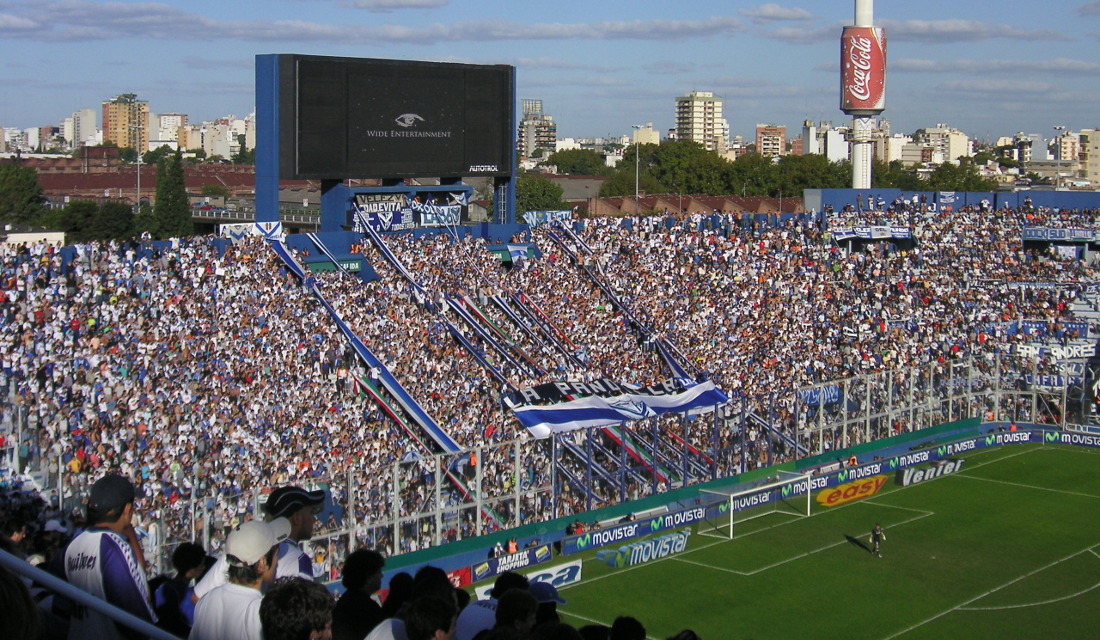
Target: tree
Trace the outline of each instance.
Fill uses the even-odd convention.
[[[520,214],[527,211],[560,210],[570,208],[562,201],[563,189],[549,179],[540,175],[523,174],[516,179],[516,212]]]
[[[166,145],[162,145],[153,150],[145,152],[142,156],[142,164],[155,165],[163,158],[170,156],[174,152]]]
[[[758,197],[767,195],[775,181],[774,175],[776,168],[770,159],[755,153],[745,153],[732,163],[732,169],[729,179],[729,193],[749,197]]]
[[[154,234],[161,239],[193,235],[193,223],[185,183],[181,153],[178,149],[174,154],[158,163],[157,168],[157,178],[156,201],[153,213],[156,228]]]
[[[600,185],[599,197],[628,197],[633,198],[635,194],[635,173],[634,166],[624,167],[624,162],[619,162],[619,169]],[[639,173],[638,190],[647,193],[659,193],[665,191],[663,185],[645,171]]]
[[[86,230],[86,238],[91,239],[110,239],[125,240],[133,235],[135,218],[133,209],[130,205],[120,202],[104,202],[97,207]]]
[[[604,156],[592,150],[584,149],[571,149],[557,152],[550,155],[544,162],[540,163],[541,166],[556,166],[558,173],[576,175],[606,175],[610,173],[610,169],[606,165]]]
[[[219,197],[227,198],[231,195],[228,188],[221,184],[213,183],[208,183],[200,186],[200,194],[204,196]]]
[[[16,223],[29,223],[35,220],[41,212],[43,202],[42,191],[37,179],[37,172],[32,168],[15,163],[0,164],[0,219]]]
[[[120,147],[118,153],[118,160],[122,163],[135,163],[137,160],[137,152],[134,148],[128,147]]]
[[[245,143],[246,137],[244,134],[237,134],[238,152],[232,156],[231,161],[233,164],[248,165],[255,165],[255,149],[246,149]]]
[[[991,191],[996,188],[996,181],[981,177],[973,163],[969,158],[965,158],[958,165],[946,162],[939,165],[929,176],[927,186],[929,190],[944,191],[959,191],[976,192]]]
[[[887,164],[879,160],[872,160],[872,188],[896,188],[905,191],[924,191],[929,190],[929,185],[917,174],[916,167],[906,168],[901,160],[894,160]]]
[[[52,230],[64,232],[70,240],[82,241],[87,239],[86,231],[97,212],[96,202],[79,200],[72,200],[63,207],[44,211],[38,220],[42,225]]]

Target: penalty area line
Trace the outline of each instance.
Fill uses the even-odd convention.
[[[908,633],[956,611],[965,610],[968,605],[1050,568],[1083,554],[1094,551],[1095,545],[1043,566],[978,595],[968,600],[897,632],[884,638],[883,640],[891,640]]]

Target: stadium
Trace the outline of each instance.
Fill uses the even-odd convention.
[[[1026,204],[1015,194],[874,191],[889,207],[862,209],[851,190],[806,193],[807,211],[791,215],[724,214],[551,221],[537,225],[464,225],[462,174],[471,166],[492,177],[501,214],[515,205],[509,146],[515,127],[471,108],[461,123],[427,130],[431,135],[380,136],[349,118],[344,129],[299,131],[288,108],[322,108],[293,98],[304,87],[366,101],[346,79],[405,78],[387,64],[321,60],[261,55],[257,65],[258,102],[267,109],[266,154],[257,155],[257,212],[281,176],[325,176],[321,231],[286,236],[276,218],[227,229],[222,237],[4,248],[3,415],[9,505],[32,486],[38,499],[20,512],[76,530],[92,483],[115,472],[133,480],[135,521],[153,575],[167,571],[173,549],[190,540],[217,554],[236,525],[260,517],[272,489],[294,484],[326,494],[307,550],[317,579],[335,584],[344,559],[357,548],[386,555],[385,586],[396,573],[438,566],[459,586],[478,590],[507,570],[552,583],[569,597],[566,621],[610,625],[617,614],[644,618],[657,638],[691,627],[705,637],[943,637],[953,626],[1050,630],[1049,607],[1096,607],[1096,448],[1096,249],[1100,200],[1095,194],[1035,192]],[[385,137],[386,158],[420,158],[402,145],[436,144],[487,122],[497,127],[484,149],[458,144],[425,167],[367,165],[358,145]],[[445,77],[450,97],[495,90],[507,103],[512,70],[478,68]],[[862,542],[876,520],[890,533],[878,566]],[[364,171],[389,179],[382,187],[350,189],[341,180]],[[820,593],[884,604],[881,612],[855,612]],[[346,140],[343,159],[321,153],[320,141]],[[408,184],[397,174],[439,176],[433,188]],[[405,73],[439,74],[462,65],[411,66]],[[427,105],[412,112],[424,122],[450,114]],[[1087,634],[1070,615],[1062,633]]]

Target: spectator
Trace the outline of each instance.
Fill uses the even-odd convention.
[[[560,596],[556,587],[552,583],[541,581],[530,582],[530,592],[536,598],[538,605],[535,624],[539,626],[549,623],[561,621],[556,608],[559,604],[564,605],[568,602]]]
[[[325,494],[323,490],[307,491],[297,486],[285,486],[273,490],[263,508],[271,519],[285,518],[291,523],[291,531],[289,537],[280,543],[279,577],[288,577],[296,574],[306,579],[314,579],[313,563],[310,555],[302,550],[300,544],[312,537],[317,514],[324,502]]]
[[[519,637],[526,636],[534,626],[539,603],[528,589],[510,589],[499,597],[495,615],[495,623],[492,631],[501,631],[503,636],[514,634]]]
[[[312,640],[332,638],[333,599],[327,589],[318,583],[298,577],[276,579],[264,595],[260,604],[259,614],[263,631],[263,640]]]
[[[191,594],[193,581],[201,577],[207,566],[207,555],[200,545],[192,543],[181,543],[172,554],[172,563],[176,574],[161,584],[154,592],[153,598],[158,626],[180,637],[186,637],[190,632],[194,614],[194,604],[191,599]]]
[[[443,598],[433,597],[416,599],[410,606],[405,618],[405,631],[407,640],[451,640],[455,635],[456,610],[453,603]]]
[[[350,554],[344,564],[342,581],[345,591],[340,597],[333,612],[332,635],[334,640],[362,640],[383,618],[382,607],[371,597],[381,588],[382,572],[385,562],[382,555],[372,550],[360,549]]]
[[[5,638],[12,640],[38,640],[41,628],[39,622],[38,610],[25,583],[15,574],[4,567],[0,567],[0,609],[3,613],[3,630]]]
[[[251,521],[240,524],[227,538],[225,556],[228,566],[228,582],[213,589],[201,598],[195,608],[194,624],[189,636],[190,640],[263,640],[260,612],[262,596],[261,585],[274,579],[279,543],[289,535],[289,523],[284,519],[278,519],[272,523]]]
[[[156,618],[152,609],[145,572],[132,545],[133,540],[125,535],[127,531],[132,531],[134,488],[130,480],[118,475],[107,475],[93,484],[89,494],[87,513],[88,528],[72,541],[65,552],[65,571],[67,580],[73,585],[143,620],[154,622]],[[82,606],[75,606],[71,616],[69,636],[70,640],[134,637],[133,633],[118,626],[107,616]]]
[[[499,599],[505,592],[516,589],[525,590],[529,589],[529,581],[525,576],[511,571],[507,571],[498,575],[487,599],[472,602],[460,612],[457,620],[455,636],[456,640],[471,640],[481,631],[493,628],[496,623],[496,611]]]
[[[646,640],[646,631],[644,626],[635,618],[628,616],[621,616],[616,618],[611,626],[610,640]]]

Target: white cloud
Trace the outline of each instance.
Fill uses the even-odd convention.
[[[539,57],[541,58],[517,58],[511,63],[515,66],[530,70],[537,69],[555,71],[580,71],[604,73],[616,73],[622,68],[606,65],[590,64],[568,60],[553,58]]]
[[[1078,13],[1083,16],[1100,15],[1100,0],[1094,0],[1078,7]]]
[[[353,7],[366,9],[370,11],[383,13],[401,9],[428,9],[442,7],[448,5],[450,0],[346,0],[343,4]]]
[[[790,21],[809,20],[814,18],[813,14],[801,8],[786,8],[774,3],[768,3],[749,9],[743,9],[739,11],[739,14],[748,18],[752,19],[754,23],[760,24],[764,24],[776,21]]]
[[[762,32],[761,35],[767,38],[780,41],[789,44],[816,44],[822,42],[836,41],[839,45],[843,24],[838,23],[815,28],[799,26],[781,27],[768,32]]]
[[[883,20],[877,24],[885,29],[888,40],[893,40],[941,43],[948,42],[972,42],[991,39],[1032,40],[1064,40],[1066,35],[1047,29],[1029,29],[974,20],[950,19],[951,20],[927,21],[920,20],[902,21]]]
[[[719,16],[695,20],[643,20],[588,23],[546,23],[524,24],[506,20],[489,20],[431,24],[415,27],[386,24],[380,25],[324,24],[300,20],[273,21],[261,19],[245,21],[215,20],[161,3],[152,2],[133,4],[117,2],[97,3],[86,0],[49,0],[38,4],[23,2],[8,5],[14,10],[0,26],[0,37],[54,41],[79,41],[140,38],[187,38],[198,41],[216,40],[298,42],[400,42],[404,43],[509,41],[522,40],[575,40],[580,39],[677,41],[744,32],[741,21],[733,17]],[[29,16],[50,15],[50,23],[36,23]]]
[[[1100,63],[1063,58],[1044,60],[982,60],[960,59],[945,61],[938,61],[915,59],[903,59],[888,62],[888,70],[896,70],[923,73],[932,73],[997,74],[1055,74],[1100,75]]]

